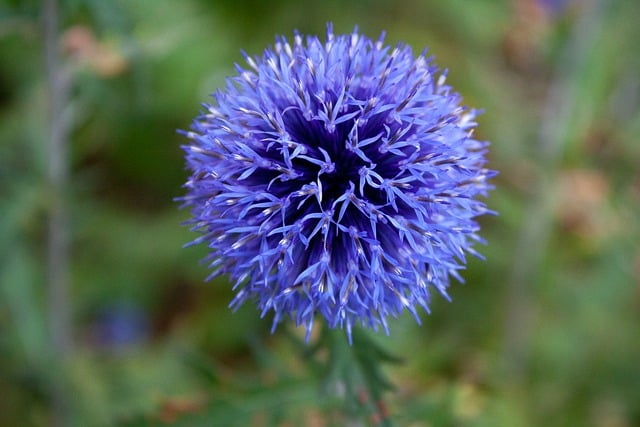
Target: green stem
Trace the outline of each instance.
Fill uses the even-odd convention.
[[[519,382],[528,368],[535,296],[531,290],[551,234],[553,223],[553,207],[555,196],[554,189],[556,184],[561,158],[564,153],[569,126],[576,107],[576,75],[581,71],[596,37],[600,36],[607,0],[591,0],[584,3],[582,14],[577,21],[565,46],[549,89],[549,94],[543,108],[543,116],[537,140],[538,151],[539,174],[527,213],[527,220],[523,225],[517,246],[510,278],[510,292],[508,296],[503,353],[504,359],[505,376]]]
[[[66,192],[68,177],[68,126],[63,115],[67,94],[67,83],[59,63],[58,38],[58,6],[56,0],[44,0],[42,5],[45,65],[47,78],[49,119],[48,186],[50,197],[47,256],[48,260],[47,281],[47,295],[51,343],[54,360],[52,396],[52,426],[69,426],[69,402],[65,392],[63,373],[65,362],[72,350],[69,292],[69,219]]]
[[[322,342],[327,346],[329,353],[325,382],[325,389],[328,394],[343,398],[345,415],[353,420],[367,418],[370,425],[377,427],[392,427],[392,423],[388,409],[384,399],[384,393],[393,389],[391,382],[386,378],[383,372],[383,366],[388,363],[396,363],[400,360],[385,351],[364,331],[356,327],[352,332],[352,344],[350,344],[345,332],[339,329],[333,330],[326,328],[323,332]]]

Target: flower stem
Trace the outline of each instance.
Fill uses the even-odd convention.
[[[68,165],[68,126],[62,113],[67,101],[67,83],[59,63],[58,40],[58,6],[56,0],[44,0],[42,6],[42,18],[44,41],[44,51],[48,93],[48,171],[47,175],[49,195],[49,206],[47,260],[47,286],[48,320],[50,336],[55,367],[61,369],[54,369],[52,393],[52,426],[64,426],[69,424],[69,402],[65,392],[63,370],[67,357],[71,354],[72,348],[69,289],[69,220],[67,197]]]
[[[322,338],[329,351],[329,357],[325,381],[325,391],[330,395],[342,397],[344,405],[344,412],[347,417],[352,420],[367,418],[370,426],[379,427],[391,427],[393,424],[390,417],[389,410],[384,400],[384,393],[394,388],[385,376],[382,369],[385,363],[400,363],[399,359],[385,351],[381,346],[376,343],[360,328],[354,328],[352,332],[352,344],[350,344],[344,331],[324,328]]]
[[[568,134],[572,116],[576,108],[577,90],[575,83],[576,76],[583,67],[595,38],[600,34],[607,0],[589,0],[583,6],[583,11],[574,26],[556,68],[542,112],[543,116],[537,142],[539,148],[538,159],[540,173],[536,188],[531,198],[526,222],[522,228],[515,254],[513,268],[511,272],[505,328],[504,351],[505,375],[517,382],[521,380],[528,367],[534,308],[531,287],[544,256],[544,252],[549,240],[553,224],[553,207],[557,177]]]

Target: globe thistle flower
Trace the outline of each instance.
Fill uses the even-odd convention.
[[[350,337],[353,324],[388,331],[387,318],[408,310],[418,319],[417,306],[428,310],[432,288],[447,298],[450,276],[461,281],[458,271],[465,265],[465,253],[477,255],[471,244],[480,240],[475,217],[489,212],[477,196],[486,195],[493,172],[484,168],[487,143],[473,138],[475,112],[460,105],[461,97],[445,84],[445,73],[439,73],[425,53],[415,57],[408,46],[400,44],[393,48],[384,44],[384,33],[377,42],[357,33],[336,36],[329,25],[325,41],[295,33],[292,45],[282,36],[258,58],[244,54],[248,67],[236,66],[237,75],[229,79],[225,89],[215,92],[215,103],[207,106],[185,134],[190,142],[183,147],[191,175],[186,184],[187,194],[181,200],[191,209],[193,229],[202,233],[192,244],[207,243],[212,276],[228,273],[236,293],[230,306],[235,308],[247,300],[255,301],[263,316],[273,311],[273,328],[287,316],[310,332],[316,315],[323,316],[330,328],[345,328]]]

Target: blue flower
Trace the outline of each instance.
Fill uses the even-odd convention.
[[[439,73],[425,53],[415,56],[407,45],[391,47],[357,33],[335,36],[329,25],[325,42],[296,33],[291,44],[282,36],[260,57],[244,56],[249,67],[236,66],[237,75],[229,79],[225,89],[215,92],[215,102],[205,108],[185,134],[189,141],[184,147],[190,177],[186,183],[187,194],[180,200],[192,210],[192,229],[202,233],[192,244],[207,243],[212,276],[228,273],[237,294],[230,305],[235,308],[249,299],[256,302],[263,315],[274,312],[273,328],[287,316],[310,332],[316,315],[323,316],[330,328],[345,328],[350,336],[353,324],[388,331],[387,318],[407,309],[418,319],[417,306],[428,310],[432,288],[447,297],[450,276],[462,281],[457,271],[464,267],[466,253],[477,255],[471,245],[480,239],[475,218],[490,211],[477,197],[486,195],[491,186],[486,182],[495,173],[485,168],[487,143],[473,138],[476,112],[460,105],[461,97],[445,84],[445,73]]]

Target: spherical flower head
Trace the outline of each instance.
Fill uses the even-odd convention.
[[[350,336],[353,324],[388,331],[387,318],[408,309],[418,319],[416,307],[428,310],[432,288],[446,297],[451,276],[461,280],[458,274],[473,243],[479,240],[476,217],[490,211],[476,198],[491,189],[487,181],[494,173],[484,167],[487,143],[473,138],[475,112],[460,105],[461,97],[450,88],[424,53],[415,57],[407,45],[391,47],[357,33],[335,36],[329,25],[325,41],[295,33],[292,45],[282,36],[260,57],[244,56],[249,67],[236,66],[238,74],[214,95],[215,101],[193,123],[184,149],[190,174],[183,203],[191,209],[193,229],[202,233],[193,243],[207,243],[212,276],[228,273],[237,294],[230,305],[235,308],[247,300],[255,301],[263,314],[274,313],[273,328],[287,316],[310,332],[316,315],[323,316],[330,328],[345,328]]]

